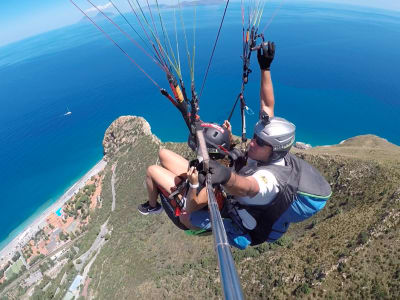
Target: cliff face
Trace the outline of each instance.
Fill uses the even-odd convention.
[[[131,148],[138,142],[141,137],[146,136],[150,136],[152,141],[157,144],[161,143],[157,137],[151,133],[151,128],[149,124],[145,119],[141,117],[131,116],[121,116],[113,122],[107,129],[104,136],[102,144],[103,148],[104,160],[108,161],[116,155],[122,155]]]
[[[333,195],[323,210],[305,222],[292,225],[282,239],[273,244],[265,244],[242,251],[232,250],[246,299],[284,298],[396,298],[400,293],[400,217],[400,148],[376,136],[367,135],[349,139],[337,145],[304,149],[293,149],[293,152],[311,163],[326,177],[333,190]],[[149,124],[141,117],[121,117],[108,127],[103,141],[105,158],[111,162],[107,168],[102,196],[103,204],[99,214],[109,218],[113,233],[94,263],[90,272],[91,280],[88,292],[96,299],[156,299],[163,298],[186,299],[221,298],[221,292],[217,265],[211,236],[188,236],[174,226],[164,214],[153,216],[141,216],[135,208],[147,199],[144,181],[147,166],[157,162],[157,154],[160,147],[169,148],[186,157],[193,156],[185,143],[163,143],[151,133]],[[110,185],[113,171],[115,176],[116,209],[111,213],[112,194]]]

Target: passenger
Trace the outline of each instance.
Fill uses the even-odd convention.
[[[247,152],[242,154],[241,162],[234,166],[234,171],[210,159],[210,168],[212,185],[222,185],[227,194],[232,196],[222,213],[225,228],[230,244],[240,249],[244,249],[250,245],[257,245],[266,241],[273,242],[282,236],[288,229],[290,223],[303,221],[322,209],[331,194],[330,186],[317,170],[304,161],[289,153],[295,139],[295,125],[282,118],[274,117],[274,95],[270,72],[270,66],[275,54],[275,44],[268,42],[268,44],[263,44],[257,55],[261,71],[260,112],[260,119],[255,126],[253,138],[249,144]],[[211,228],[208,211],[201,210],[192,213],[190,217],[192,225],[205,229]],[[207,197],[204,192],[198,195],[197,203],[207,203]]]
[[[163,205],[166,209],[166,213],[177,226],[182,229],[198,229],[190,224],[188,212],[199,210],[208,204],[206,203],[197,204],[197,192],[200,191],[198,180],[198,173],[195,166],[189,166],[189,161],[181,156],[172,151],[165,149],[161,149],[159,153],[159,160],[161,165],[152,165],[147,169],[146,184],[148,195],[148,201],[138,206],[139,212],[144,215],[161,213],[163,210]],[[228,154],[231,144],[231,139],[230,124],[226,121],[223,126],[210,123],[202,123],[203,130],[209,154],[214,159],[222,159]],[[165,201],[162,205],[156,201],[161,192],[160,198]],[[195,147],[192,140],[189,138],[189,145]],[[180,207],[175,207],[180,203]],[[186,179],[188,184],[182,184],[186,182]],[[175,194],[171,197],[174,192]]]

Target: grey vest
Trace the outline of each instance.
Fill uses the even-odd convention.
[[[271,203],[264,205],[247,205],[237,204],[238,208],[245,209],[256,220],[257,224],[253,230],[247,230],[252,239],[252,245],[257,245],[266,241],[272,229],[272,226],[289,207],[296,198],[298,193],[302,193],[320,198],[329,198],[331,194],[331,189],[329,184],[321,174],[312,166],[308,163],[292,154],[288,153],[284,158],[285,162],[285,166],[271,165],[258,166],[257,168],[246,166],[241,169],[238,174],[244,176],[250,176],[259,170],[268,170],[276,177],[279,185],[279,192],[275,198]]]

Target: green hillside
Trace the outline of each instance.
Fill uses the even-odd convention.
[[[314,297],[327,298],[378,298],[393,297],[400,294],[400,251],[398,219],[400,212],[400,148],[374,136],[363,136],[354,138],[336,146],[315,148],[307,150],[293,150],[300,156],[315,165],[326,177],[331,184],[334,193],[324,210],[306,222],[292,225],[287,234],[275,244],[266,244],[243,251],[233,250],[234,257],[246,297],[250,299]],[[185,144],[159,144],[150,136],[143,136],[130,147],[124,147],[111,158],[107,172],[112,164],[116,164],[116,182],[117,200],[116,209],[111,215],[110,223],[114,229],[109,242],[105,245],[90,272],[92,279],[90,286],[95,297],[101,299],[157,299],[161,297],[173,299],[200,299],[221,297],[219,277],[211,236],[201,237],[188,236],[174,226],[165,215],[144,217],[136,211],[136,206],[146,200],[144,181],[146,168],[156,162],[159,147],[165,147],[187,156],[192,155]],[[111,207],[111,185],[105,181],[103,193],[103,210]]]
[[[396,299],[400,294],[400,148],[376,136],[366,135],[348,139],[337,145],[312,148],[307,150],[292,149],[294,153],[316,166],[332,185],[333,195],[323,210],[305,222],[291,225],[288,232],[274,244],[265,244],[242,251],[232,249],[234,258],[246,299]],[[63,299],[72,282],[81,275],[84,279],[78,287],[77,299],[218,299],[222,297],[219,274],[212,236],[189,236],[175,227],[165,214],[153,216],[143,216],[137,212],[137,205],[147,200],[144,182],[147,166],[157,163],[158,149],[165,147],[191,159],[195,156],[184,143],[163,143],[151,133],[149,124],[142,118],[125,116],[118,119],[107,129],[103,142],[105,158],[108,162],[104,172],[100,207],[90,213],[90,221],[86,230],[57,261],[54,270],[50,269],[41,280],[28,287],[23,284],[28,277],[32,280],[36,269],[25,272],[22,279],[9,288],[4,299],[45,299]],[[101,248],[82,260],[96,242],[101,244]],[[44,272],[50,267],[45,260],[39,267]],[[104,226],[108,229],[106,234],[101,233]]]

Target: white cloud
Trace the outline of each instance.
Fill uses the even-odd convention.
[[[109,2],[103,5],[96,5],[98,9],[103,10],[107,9],[108,8],[112,7],[112,6],[111,2]],[[92,7],[84,11],[87,13],[93,12],[97,12],[98,10],[94,7]]]

